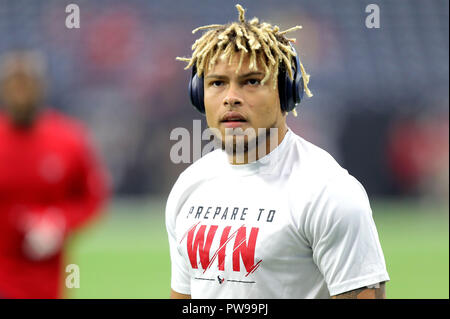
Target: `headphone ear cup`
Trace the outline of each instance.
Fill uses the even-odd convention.
[[[299,104],[303,96],[303,83],[301,74],[299,61],[298,54],[293,57],[293,65],[292,67],[293,79],[291,80],[287,71],[283,67],[279,71],[279,75],[278,79],[279,87],[280,103],[282,111],[290,112]],[[292,44],[290,44],[292,50],[297,53]]]
[[[301,101],[303,97],[304,91],[304,85],[301,72],[300,69],[300,65],[298,56],[299,55],[295,56],[295,66],[296,70],[294,76],[293,90],[294,104],[299,104]]]
[[[284,69],[280,69],[278,81],[279,85],[280,105],[282,111],[289,112],[293,110],[295,106],[296,96],[295,90],[296,86],[295,79],[294,77],[294,81],[289,78],[289,74]],[[294,75],[295,77],[295,72]]]
[[[286,77],[287,79],[286,73],[284,69],[280,69],[279,71],[278,78],[278,88],[280,103],[281,111],[286,112],[288,108],[288,104],[287,97],[288,93],[287,88],[287,84]]]
[[[288,112],[292,111],[295,107],[295,76],[293,80],[290,79],[288,74],[286,71],[286,77],[285,75],[286,83],[286,90],[287,110]]]
[[[200,78],[197,74],[195,65],[192,69],[192,73],[188,88],[191,103],[199,112],[203,114],[205,113],[204,100],[204,89],[203,78]]]

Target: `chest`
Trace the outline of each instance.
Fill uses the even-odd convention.
[[[283,268],[286,262],[295,262],[295,259],[310,255],[311,251],[307,244],[303,242],[296,221],[296,214],[289,202],[286,184],[270,177],[264,178],[250,178],[224,179],[205,182],[194,190],[181,207],[177,218],[176,229],[179,253],[186,259],[189,268],[198,275],[207,276],[218,272],[229,277],[249,279],[261,269]],[[301,210],[296,213],[301,214]]]
[[[66,145],[57,140],[41,138],[38,136],[31,136],[29,137],[13,137],[3,139],[0,143],[0,196],[12,200],[18,197],[24,199],[41,198],[64,191],[71,178],[76,167],[76,163],[73,158],[72,150]]]

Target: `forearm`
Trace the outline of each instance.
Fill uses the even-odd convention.
[[[191,295],[183,294],[177,292],[172,289],[171,288],[170,299],[191,299]]]
[[[385,283],[383,282],[384,283],[380,283],[378,288],[369,288],[365,287],[358,289],[357,289],[340,294],[330,297],[333,299],[384,299],[386,298],[385,291]]]

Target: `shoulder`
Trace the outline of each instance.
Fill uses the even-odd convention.
[[[40,123],[40,128],[43,134],[48,135],[54,138],[61,140],[65,143],[83,147],[88,144],[89,136],[89,131],[85,125],[79,120],[67,115],[63,114],[56,110],[51,109],[47,109],[41,114]]]
[[[349,174],[345,173],[335,177],[325,184],[323,188],[318,191],[316,195],[316,201],[321,201],[325,203],[329,206],[332,205],[341,210],[350,212],[355,209],[365,210],[370,209],[368,196],[363,186],[356,178]]]
[[[298,154],[299,158],[303,165],[311,169],[316,173],[320,171],[322,176],[327,174],[332,175],[343,170],[334,157],[325,150],[314,144],[306,140],[300,136],[292,133],[292,142],[294,149]]]
[[[219,175],[222,171],[221,167],[225,164],[226,158],[221,150],[215,150],[205,155],[192,164],[180,174],[171,191],[168,197],[166,207],[166,215],[176,215],[178,208],[182,206],[185,200],[188,198],[189,194],[205,181],[212,179]]]
[[[201,182],[215,177],[219,175],[221,171],[220,167],[224,164],[224,160],[225,160],[223,152],[220,150],[215,150],[205,155],[193,163],[180,174],[172,189],[173,193],[181,189],[187,189],[191,188]]]
[[[187,182],[191,181],[208,179],[217,176],[221,172],[220,168],[226,164],[226,158],[222,150],[217,149],[208,153],[193,163],[180,174],[179,180]]]
[[[351,230],[360,228],[362,224],[370,223],[372,219],[372,212],[367,194],[361,183],[354,177],[347,173],[335,177],[327,182],[312,195],[306,215],[308,219],[310,227],[310,234],[325,233],[333,229],[335,233],[342,235]]]
[[[42,111],[41,118],[41,122],[45,123],[49,127],[60,130],[75,133],[73,134],[79,133],[79,134],[85,131],[85,128],[81,121],[70,116],[62,113],[54,109],[47,109]]]
[[[289,175],[288,181],[291,189],[295,192],[301,191],[304,194],[308,194],[311,196],[330,183],[334,180],[340,177],[348,175],[348,172],[336,161],[334,157],[325,150],[297,135],[292,133],[290,138],[291,142],[285,159],[283,165],[288,168],[286,174]],[[294,198],[299,194],[297,193]]]
[[[363,185],[335,160],[328,152],[298,136],[294,134],[293,138],[292,157],[299,157],[294,162],[291,174],[289,177],[290,188],[290,200],[295,210],[301,209],[306,212],[303,217],[308,219],[308,224],[322,223],[325,220],[343,220],[347,219],[354,220],[355,215],[371,215],[371,210],[369,200]],[[302,194],[302,206],[296,205],[298,202],[299,194]]]

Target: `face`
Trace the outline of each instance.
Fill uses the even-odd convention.
[[[227,60],[218,60],[214,66],[204,72],[204,95],[205,109],[207,122],[209,127],[217,129],[220,133],[220,137],[224,142],[226,135],[226,129],[233,129],[240,128],[244,130],[251,128],[257,133],[259,128],[274,128],[278,129],[278,145],[284,136],[286,129],[286,116],[281,111],[277,86],[274,89],[272,80],[267,80],[262,86],[261,81],[264,77],[263,68],[259,63],[257,70],[250,70],[249,65],[250,59],[248,54],[243,60],[240,70],[236,73],[239,62],[240,54],[236,54],[229,65]],[[248,139],[253,137],[245,136],[245,143],[248,144]]]
[[[33,77],[21,72],[15,72],[4,79],[1,84],[1,95],[5,104],[7,113],[15,124],[26,126],[32,123],[38,103],[40,99],[41,93],[40,83]]]

